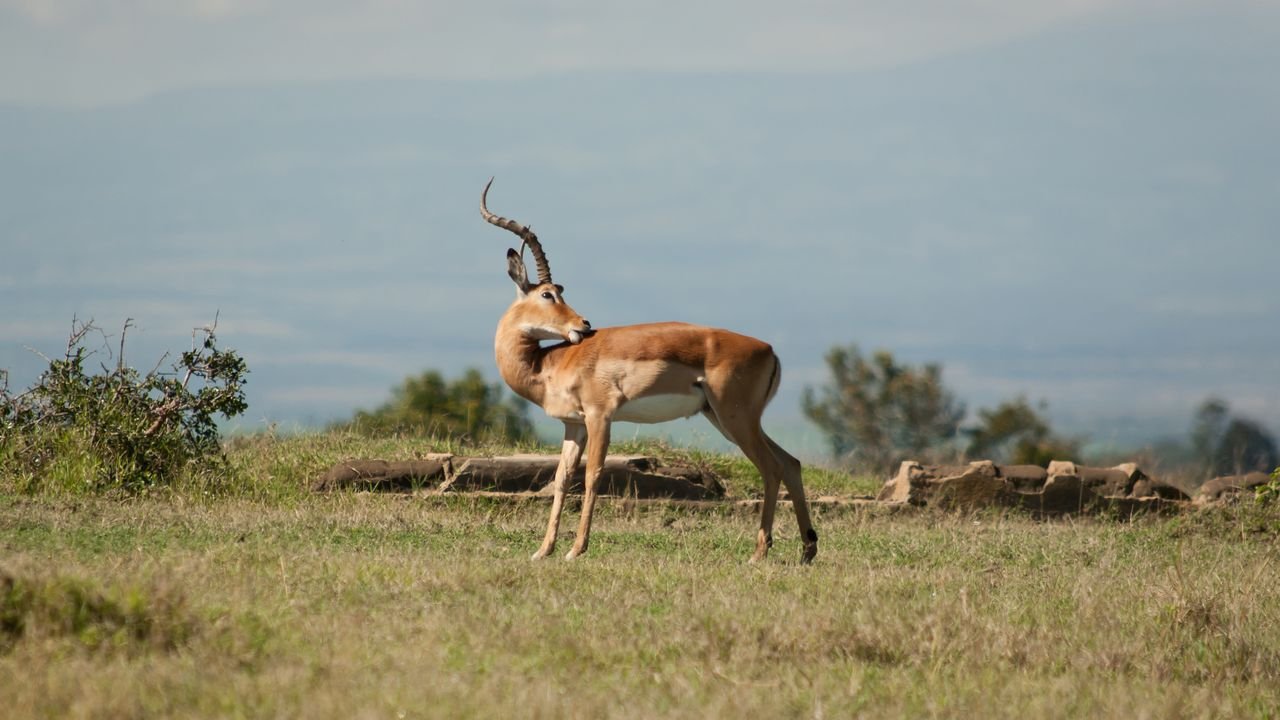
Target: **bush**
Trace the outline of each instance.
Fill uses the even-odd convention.
[[[991,459],[1000,462],[1046,466],[1053,460],[1071,460],[1077,458],[1079,443],[1056,436],[1042,413],[1047,407],[1041,402],[1039,412],[1028,403],[1025,397],[1019,397],[1015,400],[1003,402],[993,410],[984,409],[978,410],[979,425],[963,431],[971,438],[965,454],[972,459]]]
[[[340,426],[369,434],[412,433],[474,442],[489,440],[516,442],[534,439],[534,430],[528,415],[528,403],[517,397],[506,397],[500,383],[487,383],[479,369],[471,368],[456,380],[448,381],[437,371],[429,370],[416,377],[410,377],[393,389],[391,399],[375,411],[358,411],[351,421]]]
[[[1268,506],[1276,504],[1277,500],[1280,500],[1280,467],[1277,467],[1271,474],[1271,478],[1269,482],[1257,488],[1255,495],[1255,499],[1258,504]]]
[[[166,356],[145,376],[124,363],[124,337],[132,323],[127,321],[121,335],[119,356],[114,367],[101,366],[100,374],[86,370],[87,361],[95,354],[85,347],[85,340],[92,332],[102,333],[94,324],[75,322],[63,358],[49,360],[49,366],[33,387],[17,395],[10,394],[6,377],[0,377],[0,471],[28,491],[48,486],[88,490],[119,489],[134,491],[171,483],[193,467],[218,471],[226,468],[214,415],[230,418],[246,410],[243,388],[248,366],[234,351],[218,349],[212,326],[194,331],[192,347],[166,372],[158,371]]]

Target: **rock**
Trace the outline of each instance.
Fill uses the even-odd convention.
[[[1135,463],[1124,463],[1115,467],[1115,469],[1125,472],[1129,477],[1128,485],[1129,489],[1128,496],[1134,498],[1141,498],[1158,497],[1165,500],[1182,501],[1190,500],[1190,496],[1180,488],[1166,481],[1150,477],[1141,471]]]
[[[312,491],[330,491],[349,488],[384,491],[408,491],[418,488],[436,487],[445,482],[449,474],[452,454],[431,454],[422,459],[409,461],[396,461],[353,459],[338,463],[312,484]]]
[[[877,501],[954,509],[971,509],[990,506],[1018,507],[1044,514],[1070,514],[1105,508],[1127,515],[1141,511],[1167,509],[1169,500],[1185,500],[1187,496],[1174,486],[1149,478],[1133,464],[1107,468],[1087,467],[1064,461],[1053,461],[1047,469],[1032,465],[995,465],[989,461],[976,461],[964,466],[924,465],[914,460],[901,463],[898,474],[884,485],[877,497]]]
[[[1069,461],[1052,461],[1046,471],[1050,478],[1054,476],[1075,477],[1079,479],[1082,488],[1097,496],[1110,497],[1123,497],[1129,495],[1131,488],[1131,475],[1120,468],[1100,468],[1081,466]]]
[[[876,497],[878,502],[899,503],[908,503],[923,505],[927,497],[927,493],[923,486],[924,480],[928,477],[928,472],[923,465],[915,461],[908,460],[901,463],[898,473],[884,484]]]
[[[1008,504],[1012,491],[1011,487],[998,473],[994,464],[989,461],[975,461],[961,474],[940,479],[935,482],[933,505],[946,509],[974,509]]]
[[[1040,493],[1024,496],[1024,507],[1044,513],[1057,514],[1075,513],[1094,507],[1101,496],[1093,488],[1097,486],[1095,478],[1091,478],[1095,483],[1088,482],[1080,476],[1073,463],[1060,463],[1064,466],[1071,466],[1069,470],[1065,467],[1056,468],[1051,464],[1045,484]]]
[[[876,499],[884,502],[966,509],[1007,504],[1012,491],[1011,486],[997,473],[995,465],[989,461],[975,461],[966,466],[926,466],[914,461],[903,461],[899,473],[883,487]]]
[[[1243,475],[1223,476],[1214,478],[1201,485],[1193,501],[1199,505],[1211,504],[1236,501],[1244,492],[1253,493],[1256,488],[1269,482],[1270,476],[1260,471]]]
[[[1014,491],[1024,493],[1041,491],[1048,476],[1046,469],[1036,465],[996,465],[997,475],[1005,480]]]

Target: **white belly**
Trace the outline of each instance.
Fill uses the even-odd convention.
[[[614,420],[628,422],[648,424],[665,422],[676,419],[689,417],[699,412],[705,407],[706,401],[704,392],[696,387],[688,394],[667,394],[647,396],[628,401],[619,408],[614,416]]]

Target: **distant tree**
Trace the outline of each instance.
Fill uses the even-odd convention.
[[[1219,441],[1212,456],[1212,474],[1220,476],[1230,474],[1273,470],[1279,462],[1275,440],[1257,423],[1248,419],[1234,418],[1230,422]]]
[[[1192,450],[1203,466],[1203,472],[1211,472],[1215,462],[1214,458],[1229,421],[1229,407],[1226,401],[1211,396],[1201,403],[1194,415],[1190,438]]]
[[[802,400],[803,411],[826,435],[834,456],[839,461],[877,471],[888,470],[893,462],[909,455],[920,456],[953,439],[965,409],[942,384],[940,366],[932,363],[916,368],[898,363],[888,351],[878,351],[869,359],[864,357],[856,345],[832,348],[825,357],[832,376],[830,384],[817,389],[805,387]]]
[[[1245,418],[1232,416],[1228,402],[1212,397],[1205,400],[1196,411],[1191,432],[1191,444],[1204,476],[1219,476],[1247,472],[1272,470],[1280,460],[1275,440],[1258,422]]]
[[[1041,402],[1039,412],[1028,403],[1024,396],[1002,403],[992,410],[984,409],[978,411],[979,425],[965,431],[971,437],[966,454],[972,458],[990,459],[1003,462],[1047,466],[1050,461],[1074,458],[1079,450],[1078,444],[1073,441],[1058,437],[1053,433],[1047,419],[1042,415],[1047,406]]]
[[[365,432],[413,432],[476,440],[486,438],[514,441],[529,439],[535,436],[528,416],[527,403],[514,396],[507,397],[499,383],[487,383],[479,370],[473,368],[465,371],[462,377],[448,382],[438,371],[429,370],[416,377],[410,377],[393,389],[391,399],[373,412],[359,411],[348,425]]]

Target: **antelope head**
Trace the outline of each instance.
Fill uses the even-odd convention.
[[[576,345],[593,332],[590,323],[568,305],[563,298],[563,286],[553,283],[548,260],[537,237],[529,227],[491,213],[486,206],[487,193],[493,181],[492,177],[482,192],[480,204],[481,215],[487,222],[516,234],[522,241],[520,252],[510,247],[507,252],[508,273],[517,287],[517,298],[504,317],[504,322],[513,322],[523,335],[534,340],[565,340]],[[529,281],[523,254],[526,245],[530,250],[536,266],[538,277],[536,284]]]

